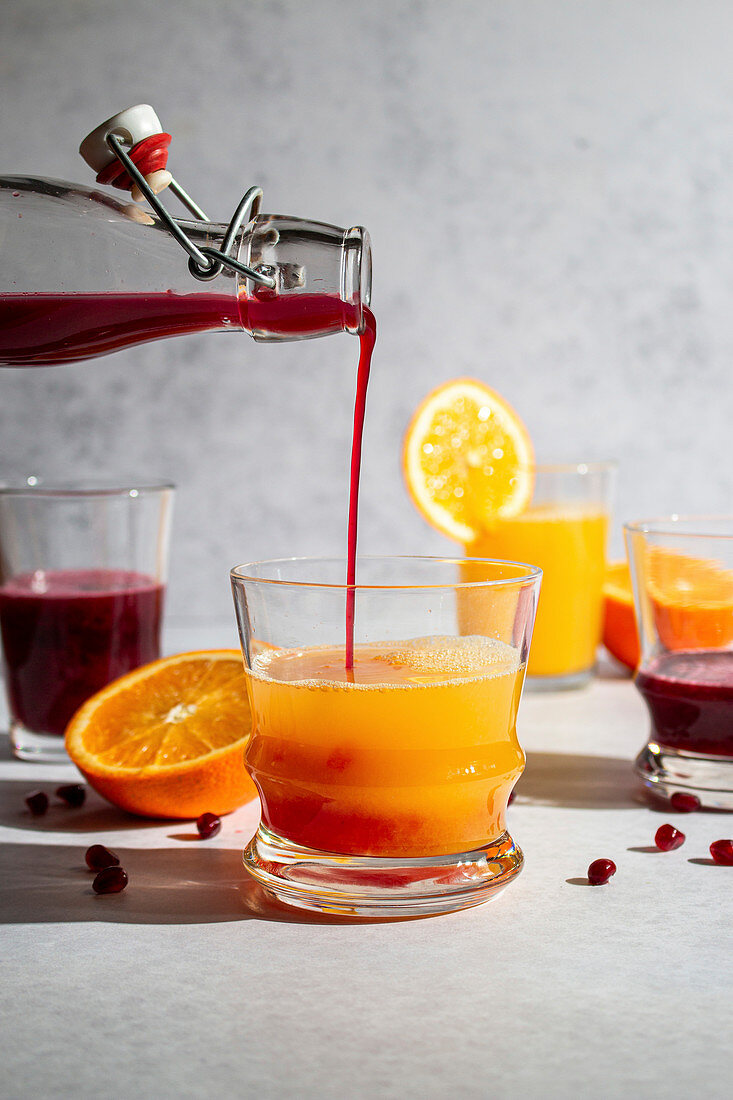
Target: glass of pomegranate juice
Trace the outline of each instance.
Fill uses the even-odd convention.
[[[262,821],[243,858],[248,871],[270,894],[295,907],[365,917],[423,915],[474,906],[508,883],[521,869],[522,854],[505,828],[506,801],[525,764],[515,725],[542,573],[534,566],[484,559],[474,559],[471,580],[463,580],[464,558],[359,558],[356,585],[347,585],[345,559],[292,559],[237,566],[231,576],[253,717],[253,733],[244,759],[261,797]]]
[[[22,759],[45,761],[65,758],[63,735],[70,717],[86,699],[119,675],[160,656],[160,637],[173,485],[130,482],[123,484],[83,483],[51,485],[29,477],[25,483],[0,488],[0,635],[13,750]]]
[[[720,810],[733,810],[733,516],[699,517],[672,517],[626,524],[625,534],[634,587],[636,615],[643,655],[634,680],[649,710],[652,725],[649,739],[637,759],[635,769],[646,791],[668,799],[677,794],[691,796],[693,805]]]

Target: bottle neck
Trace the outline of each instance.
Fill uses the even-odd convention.
[[[237,259],[250,268],[267,275],[274,282],[274,287],[265,287],[246,277],[241,277],[238,290],[243,325],[257,340],[270,342],[311,338],[344,331],[356,334],[364,328],[364,308],[369,305],[371,289],[371,253],[368,233],[360,227],[347,230],[323,223],[310,222],[288,216],[263,214],[256,216],[242,232]]]

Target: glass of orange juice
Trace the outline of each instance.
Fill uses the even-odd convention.
[[[231,576],[253,719],[253,733],[246,752],[246,766],[261,794],[262,822],[244,854],[245,867],[266,890],[285,903],[308,909],[369,917],[419,915],[460,909],[483,901],[519,873],[523,856],[505,828],[507,799],[525,764],[516,733],[516,720],[540,582],[540,569],[512,562],[474,561],[471,580],[462,579],[463,558],[360,558],[355,593],[354,666],[346,668],[346,562],[340,559],[290,559],[237,566]]]
[[[611,463],[586,463],[567,465],[538,465],[535,470],[534,491],[529,507],[514,517],[494,520],[466,550],[468,556],[487,556],[532,562],[543,569],[542,590],[527,671],[527,687],[549,690],[584,686],[592,677],[602,626],[602,589],[606,566],[606,549],[615,466]]]

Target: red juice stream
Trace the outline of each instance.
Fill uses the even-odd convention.
[[[376,339],[376,321],[371,311],[364,307],[365,328],[360,335],[360,354],[357,377],[351,457],[347,552],[346,638],[345,665],[347,670],[353,670],[356,566],[359,487],[363,430],[367,392],[372,355]]]

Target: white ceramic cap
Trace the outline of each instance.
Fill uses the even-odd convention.
[[[148,137],[163,132],[163,128],[156,113],[150,105],[140,104],[126,109],[108,119],[85,137],[80,146],[79,152],[91,168],[97,173],[101,171],[114,159],[114,154],[107,144],[106,139],[109,134],[113,133],[127,143],[134,145]]]

